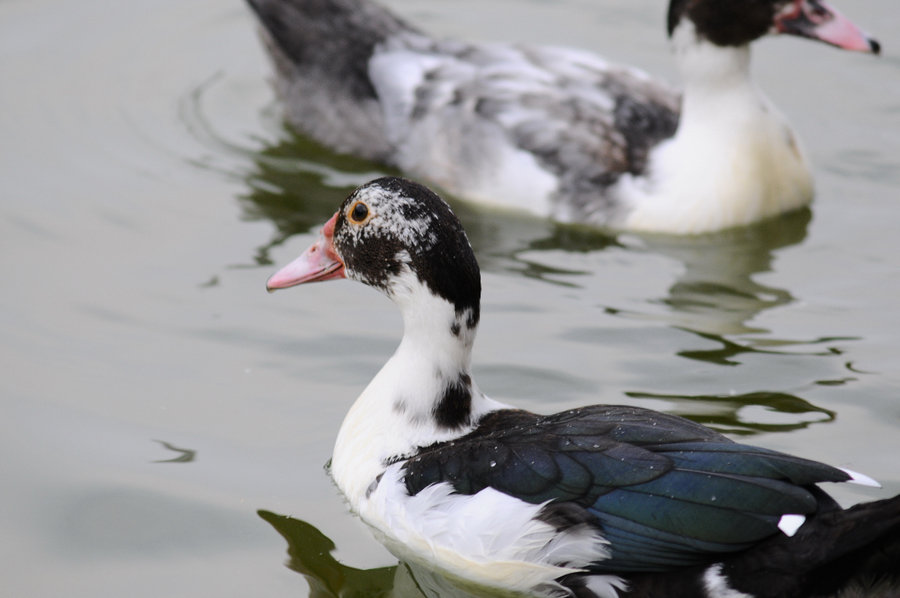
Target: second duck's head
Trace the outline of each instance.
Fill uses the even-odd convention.
[[[667,23],[669,36],[673,38],[678,29],[690,24],[698,41],[704,40],[721,47],[736,47],[748,45],[753,41],[768,34],[789,34],[816,40],[847,50],[876,53],[880,53],[880,45],[845,17],[821,0],[670,0]]]

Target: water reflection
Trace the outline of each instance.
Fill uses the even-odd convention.
[[[176,453],[176,456],[167,459],[155,460],[154,463],[188,463],[194,461],[196,456],[196,450],[178,447],[170,443],[160,440],[155,441],[168,450]]]
[[[740,342],[730,340],[723,335],[707,333],[686,329],[699,337],[712,341],[721,346],[711,349],[678,351],[678,355],[685,358],[721,365],[739,365],[738,357],[747,353],[782,355],[839,356],[843,354],[842,350],[831,344],[839,342],[859,340],[858,337],[825,337],[807,340],[777,340],[769,338],[756,338]],[[805,346],[814,347],[808,350],[794,350],[794,347],[803,347]],[[820,348],[815,346],[828,345]]]
[[[258,515],[270,524],[287,541],[289,558],[286,564],[290,569],[304,575],[310,587],[309,598],[336,598],[340,596],[390,596],[398,566],[369,569],[358,569],[341,564],[331,554],[335,549],[335,544],[314,526],[304,521],[262,510],[258,510]]]
[[[836,416],[834,412],[817,406],[799,397],[789,393],[760,391],[722,395],[685,395],[637,392],[626,392],[630,398],[664,400],[667,405],[666,412],[678,415],[713,428],[720,432],[732,435],[750,435],[762,432],[788,432],[807,427],[812,424],[832,422]]]
[[[788,290],[760,283],[755,276],[773,271],[773,262],[777,251],[801,243],[806,237],[811,212],[806,208],[793,213],[749,226],[713,234],[684,238],[665,236],[643,237],[648,250],[678,260],[684,267],[684,271],[669,289],[667,296],[656,300],[669,308],[675,324],[698,332],[721,335],[768,331],[748,324],[761,312],[793,302],[794,298]]]
[[[331,554],[336,548],[334,542],[314,526],[301,520],[259,509],[258,515],[272,526],[287,541],[289,558],[286,564],[289,568],[303,575],[310,587],[309,598],[331,598],[363,596],[391,598],[472,598],[499,594],[474,593],[455,585],[448,579],[433,572],[404,563],[393,566],[368,569],[357,569],[338,562]]]
[[[290,135],[285,139],[270,145],[253,155],[254,169],[244,178],[251,192],[239,199],[247,220],[267,219],[276,225],[277,233],[273,243],[279,242],[295,234],[307,232],[329,218],[343,199],[357,186],[384,174],[397,174],[356,158],[335,154],[311,140],[300,136]],[[315,156],[315,161],[303,159],[304,156]]]

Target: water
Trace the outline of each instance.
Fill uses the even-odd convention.
[[[4,596],[297,596],[311,593],[302,573],[311,574],[317,597],[340,583],[370,592],[393,585],[398,595],[413,595],[409,576],[348,513],[323,470],[345,409],[396,346],[400,318],[387,299],[346,281],[266,295],[265,278],[306,246],[351,187],[386,171],[377,165],[331,154],[287,132],[266,81],[269,71],[247,10],[238,2],[11,0],[0,4],[0,243],[2,247],[0,445],[4,508],[0,512]],[[900,240],[897,229],[900,141],[900,16],[888,0],[858,0],[843,11],[878,35],[887,53],[878,60],[798,40],[767,39],[754,54],[758,82],[790,117],[816,166],[818,196],[812,211],[749,229],[692,239],[609,235],[455,202],[484,268],[483,323],[474,357],[479,386],[497,398],[544,412],[595,402],[629,403],[686,415],[744,440],[861,470],[883,482],[884,490],[834,487],[844,504],[900,493],[900,373]],[[662,28],[663,0],[529,2],[392,0],[389,5],[431,32],[481,39],[504,38],[583,46],[672,79]]]

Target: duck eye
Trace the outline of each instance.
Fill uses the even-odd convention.
[[[353,207],[350,212],[350,217],[354,222],[361,223],[365,221],[369,213],[368,208],[365,204],[361,202],[357,202]]]

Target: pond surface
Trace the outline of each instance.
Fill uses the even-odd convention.
[[[396,595],[416,595],[407,573],[347,511],[323,469],[345,410],[399,342],[400,320],[393,305],[370,289],[346,281],[266,295],[266,277],[302,250],[352,187],[387,171],[377,165],[333,154],[288,132],[267,81],[269,70],[248,11],[240,2],[161,0],[10,0],[0,3],[0,243],[2,247],[0,441],[3,500],[0,531],[5,596],[328,596],[341,584],[373,594],[394,584]],[[834,487],[833,492],[845,505],[900,493],[900,35],[900,14],[889,0],[833,1],[878,37],[886,50],[881,58],[851,54],[797,39],[765,39],[754,54],[758,82],[792,121],[815,165],[818,193],[812,210],[751,228],[687,239],[606,234],[455,202],[484,270],[483,321],[475,354],[475,374],[482,389],[499,399],[546,413],[598,401],[646,406],[691,417],[740,439],[862,471],[882,481],[884,489]],[[514,39],[585,47],[674,81],[663,33],[664,0],[457,1],[393,0],[387,4],[431,32],[476,39]]]

